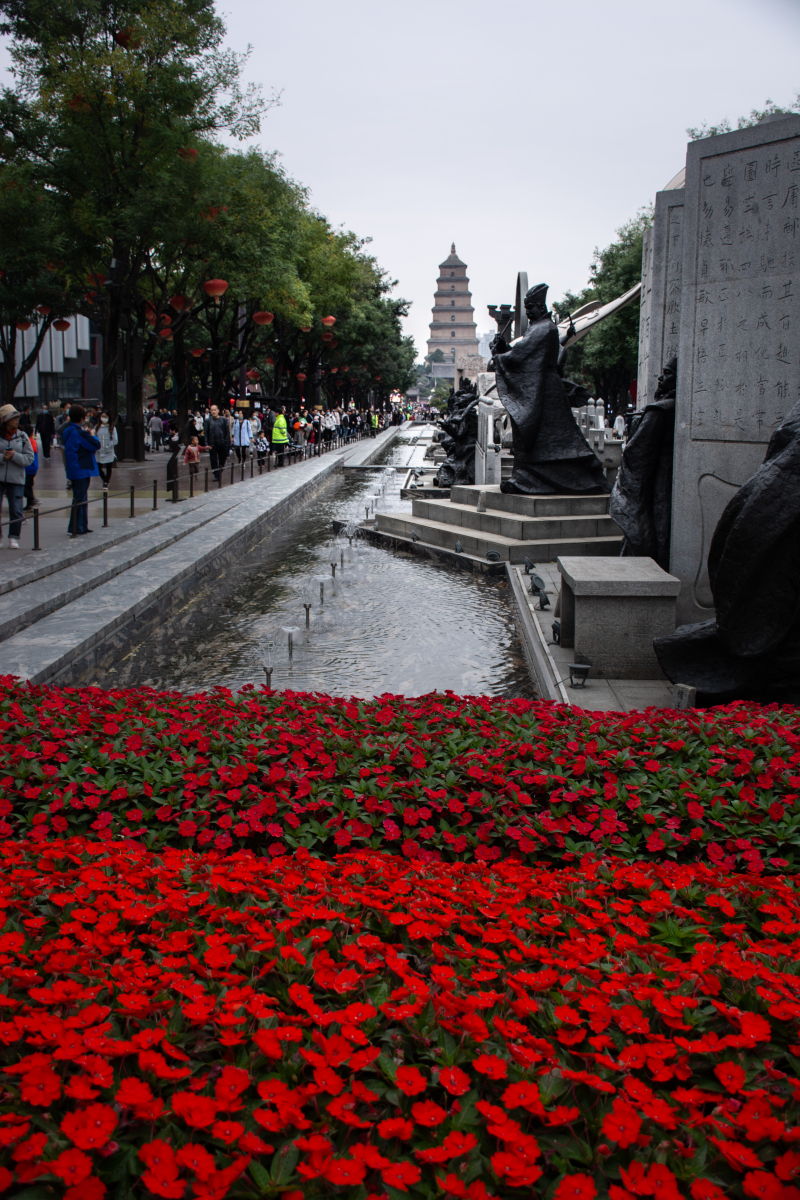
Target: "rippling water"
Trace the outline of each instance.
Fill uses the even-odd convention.
[[[264,683],[258,648],[266,641],[274,642],[272,686],[279,690],[314,691],[368,697],[385,693],[416,695],[449,689],[461,694],[532,695],[532,685],[516,636],[506,582],[459,571],[406,554],[375,547],[355,538],[352,546],[332,534],[332,520],[363,520],[365,504],[379,489],[379,476],[365,472],[357,478],[348,476],[318,497],[247,554],[239,564],[199,590],[181,611],[135,646],[101,682],[106,686],[149,686],[190,692],[222,684],[235,690],[247,683]],[[403,473],[394,473],[382,503],[385,510],[409,510],[411,505],[398,499]],[[407,443],[394,446],[386,455],[386,463],[408,463],[411,451]],[[305,628],[304,591],[309,586],[314,598],[308,632]],[[295,626],[293,661],[289,662],[288,637],[282,626]],[[326,577],[322,607],[316,577]],[[331,555],[338,561],[335,584],[331,577]],[[341,550],[353,557],[341,568]]]

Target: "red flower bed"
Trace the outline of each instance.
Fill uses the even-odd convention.
[[[800,839],[800,731],[797,710],[738,705],[707,711],[591,714],[535,702],[435,695],[414,700],[386,696],[369,702],[309,695],[217,691],[191,696],[142,689],[123,692],[27,687],[7,677],[0,710],[3,758],[0,774],[0,836],[52,837],[75,834],[224,850],[246,846],[280,856],[301,846],[324,857],[348,849],[380,849],[427,861],[574,861],[588,851],[649,860],[705,861],[726,868],[785,870],[793,864]]]
[[[11,1195],[89,1200],[110,1196],[219,1197],[389,1196],[518,1197],[537,1193],[560,1200],[759,1197],[799,1200],[800,1156],[800,899],[794,880],[731,874],[699,864],[584,863],[558,871],[549,865],[428,863],[366,852],[326,862],[300,851],[291,859],[146,848],[73,839],[61,843],[7,842],[0,850],[0,899],[6,926],[0,937],[0,1189]]]

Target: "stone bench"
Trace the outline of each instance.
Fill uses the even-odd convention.
[[[591,664],[590,677],[617,679],[663,679],[653,648],[653,638],[673,633],[676,625],[676,599],[680,590],[680,581],[663,570],[650,558],[570,557],[558,557],[557,563],[562,579],[560,597],[561,646],[575,649],[575,662]]]

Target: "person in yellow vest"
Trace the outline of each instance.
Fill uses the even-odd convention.
[[[270,434],[270,438],[272,446],[279,458],[279,464],[282,464],[286,448],[289,441],[287,422],[284,407],[279,410],[273,410],[276,415]]]
[[[379,423],[378,413],[374,410],[370,410],[370,418],[371,436],[376,436]]]

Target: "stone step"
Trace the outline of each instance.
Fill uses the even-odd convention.
[[[412,516],[463,529],[467,532],[501,536],[522,541],[551,540],[555,538],[581,538],[616,535],[620,532],[614,520],[606,515],[553,516],[522,517],[497,510],[480,513],[472,506],[441,499],[420,499],[413,497],[412,502]]]
[[[573,537],[557,534],[539,539],[522,540],[498,534],[492,534],[405,514],[377,513],[375,529],[380,533],[410,539],[414,533],[421,541],[432,546],[453,552],[457,540],[465,553],[484,559],[489,551],[497,551],[501,561],[522,564],[527,556],[534,561],[555,561],[557,557],[567,555],[592,555],[617,556],[623,539],[621,532],[614,536],[583,536]]]
[[[487,509],[504,512],[526,517],[607,515],[609,498],[607,494],[585,496],[575,495],[558,496],[554,495],[540,496],[507,495],[500,492],[500,484],[490,485],[456,485],[451,490],[452,503],[477,507],[479,494],[485,491]]]
[[[521,517],[496,510],[480,512],[468,504],[454,504],[452,500],[420,499],[411,499],[411,510],[414,516],[471,532],[502,536],[520,541],[538,541],[556,538],[610,538],[619,533],[619,527],[612,517],[602,515],[550,516]]]

